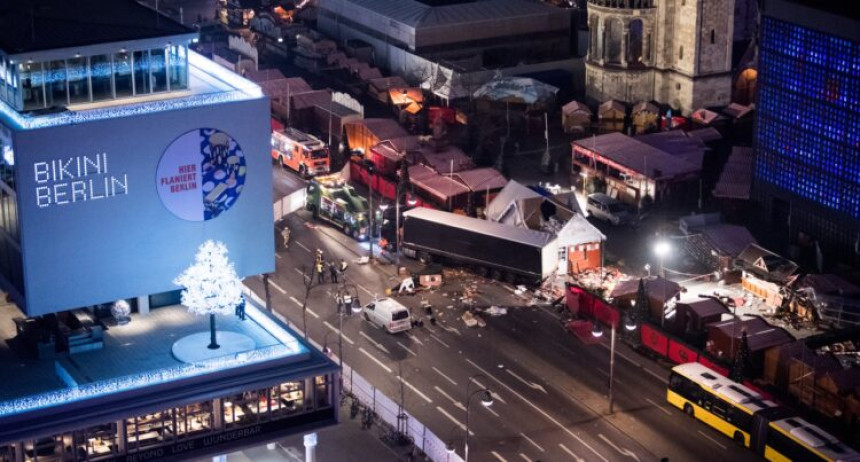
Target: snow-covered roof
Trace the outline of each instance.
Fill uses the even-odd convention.
[[[606,237],[584,217],[579,214],[574,214],[562,228],[557,237],[560,244],[566,246],[571,246],[589,243],[600,242],[604,241]]]
[[[443,211],[420,207],[404,212],[404,219],[415,218],[444,223],[450,226],[492,236],[496,236],[542,249],[554,241],[555,237],[548,233],[519,227],[512,226]]]

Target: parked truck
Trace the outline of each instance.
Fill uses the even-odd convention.
[[[472,267],[477,274],[512,283],[520,281],[528,283],[538,283],[554,272],[558,265],[558,250],[555,236],[548,233],[503,224],[427,208],[416,208],[403,213],[403,231],[401,247],[406,255],[415,257],[426,264],[435,261],[456,263]]]
[[[272,149],[272,157],[282,165],[295,171],[305,178],[317,175],[324,175],[329,173],[330,165],[329,149],[324,142],[317,138],[291,127],[287,127],[280,130],[273,130],[271,139]]]
[[[313,178],[307,186],[307,196],[306,209],[312,212],[314,218],[328,222],[339,228],[346,234],[357,240],[365,240],[368,235],[368,204],[366,199],[358,194],[353,187],[348,184],[337,174]]]

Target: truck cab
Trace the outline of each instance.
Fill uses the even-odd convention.
[[[287,127],[281,130],[273,130],[271,139],[273,159],[278,160],[281,165],[295,171],[303,177],[309,177],[328,174],[330,167],[330,157],[329,150],[325,143],[313,136],[291,127]]]
[[[368,218],[367,214],[368,206],[366,199],[358,195],[354,189],[343,180],[334,175],[312,178],[307,187],[307,198],[306,209],[312,212],[315,219],[325,221],[339,228],[346,234],[360,241],[368,238]]]

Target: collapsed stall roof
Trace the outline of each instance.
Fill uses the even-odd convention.
[[[511,241],[518,242],[540,248],[544,247],[556,239],[550,234],[545,232],[516,227],[448,212],[420,207],[408,211],[403,214],[406,219],[413,217],[419,219],[442,223],[454,227],[484,234],[501,237]]]

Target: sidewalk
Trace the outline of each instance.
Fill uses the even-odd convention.
[[[349,405],[344,405],[340,411],[340,424],[318,431],[318,442],[316,453],[316,462],[401,462],[406,460],[406,448],[391,448],[377,439],[378,431],[375,424],[370,430],[361,430],[360,418],[349,419]],[[232,453],[226,455],[226,462],[305,462],[305,451],[302,433],[277,440],[277,445],[271,450],[264,444]],[[195,459],[195,462],[212,462],[212,457]]]

